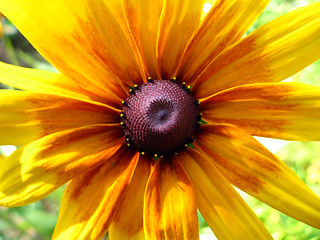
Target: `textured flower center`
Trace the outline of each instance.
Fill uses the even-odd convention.
[[[199,116],[197,105],[190,94],[190,90],[183,85],[177,84],[175,81],[161,80],[150,81],[140,86],[136,86],[130,90],[130,94],[127,99],[123,102],[122,123],[123,129],[126,135],[126,140],[129,145],[144,153],[147,153],[153,156],[170,155],[175,153],[192,141],[194,135],[198,127],[197,123]]]

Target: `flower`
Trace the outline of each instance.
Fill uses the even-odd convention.
[[[24,205],[43,198],[68,182],[62,201],[59,219],[52,239],[100,239],[109,231],[110,239],[198,239],[197,208],[201,212],[208,224],[219,239],[273,239],[264,226],[231,185],[236,187],[290,216],[320,229],[320,199],[281,161],[252,137],[257,136],[304,141],[320,139],[319,116],[320,88],[304,84],[280,82],[320,58],[320,2],[293,11],[261,27],[247,36],[242,37],[270,1],[240,1],[218,0],[205,17],[201,18],[204,1],[185,0],[161,1],[126,0],[120,1],[88,1],[0,0],[0,9],[40,52],[59,72],[52,72],[24,68],[0,63],[0,81],[26,91],[2,90],[0,94],[0,144],[21,146],[11,155],[0,163],[0,205],[10,207]]]

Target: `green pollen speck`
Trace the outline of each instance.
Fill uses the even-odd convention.
[[[205,124],[209,124],[207,122],[202,119],[198,122],[202,125]]]
[[[192,142],[190,142],[189,144],[188,142],[188,147],[193,148],[191,149],[195,149],[195,148]]]

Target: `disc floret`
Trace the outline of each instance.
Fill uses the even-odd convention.
[[[130,89],[128,98],[122,102],[123,110],[120,115],[121,119],[121,125],[125,134],[125,140],[128,146],[136,148],[142,155],[147,154],[155,158],[174,155],[182,149],[189,146],[194,140],[194,136],[199,126],[198,122],[201,117],[198,111],[198,105],[191,95],[190,86],[186,86],[186,83],[181,84],[177,83],[176,79],[166,80],[155,80],[148,78],[146,83],[140,85],[135,85]]]

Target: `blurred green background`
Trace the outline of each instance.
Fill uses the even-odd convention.
[[[41,201],[23,207],[9,208],[0,207],[0,240],[46,240],[50,238],[57,220],[60,202],[63,192],[63,188],[56,191]],[[259,140],[284,161],[288,164],[311,189],[318,194],[320,194],[320,143],[316,142],[294,142],[274,141],[259,138]],[[246,200],[266,226],[275,239],[282,240],[320,240],[320,230],[311,227],[305,224],[295,220],[275,210],[253,198],[243,193],[241,193]],[[43,69],[54,70],[34,49],[8,20],[0,17],[2,24],[3,35],[0,39],[0,61],[22,66]],[[270,4],[249,31],[250,32],[267,22],[277,17],[294,9],[317,1],[315,0],[271,0]],[[289,81],[298,81],[320,86],[320,60],[290,78]],[[215,239],[210,229],[206,224],[200,214],[199,220],[201,240]],[[0,148],[0,161],[14,149],[11,147]],[[208,0],[204,8],[204,12],[209,8],[214,1]]]

